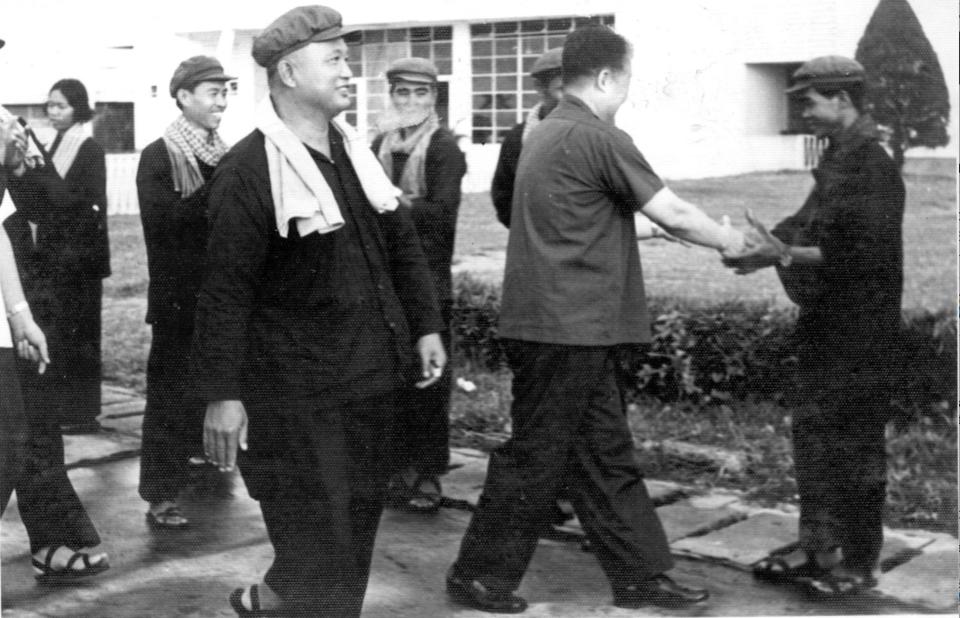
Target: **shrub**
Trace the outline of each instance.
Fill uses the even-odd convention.
[[[635,379],[634,391],[663,400],[701,405],[751,397],[778,401],[797,387],[796,345],[791,336],[796,316],[796,309],[783,309],[760,303],[727,302],[715,305],[656,298],[649,300],[652,322],[653,340],[650,346],[636,354],[629,369]],[[957,320],[948,312],[912,311],[905,315],[901,354],[904,370],[896,376],[894,405],[898,412],[896,426],[901,429],[920,418],[929,418],[938,426],[953,425],[956,410]],[[487,369],[498,370],[506,361],[496,333],[501,297],[499,285],[461,273],[455,279],[453,328],[455,335],[455,352]]]

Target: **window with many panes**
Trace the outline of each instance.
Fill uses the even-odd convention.
[[[389,96],[386,71],[390,63],[398,59],[409,57],[420,57],[430,59],[437,68],[440,82],[448,81],[452,68],[452,27],[440,25],[376,30],[365,30],[350,39],[350,66],[354,76],[355,93],[363,99],[363,104],[358,106],[356,100],[350,110],[346,111],[348,121],[355,126],[367,128],[368,136],[371,140],[376,132],[376,120],[389,104]],[[438,112],[444,120],[446,116],[445,102],[438,99]],[[359,122],[358,114],[364,114],[363,123]]]
[[[472,101],[473,129],[472,142],[481,144],[500,142],[508,131],[525,117],[538,100],[533,80],[528,73],[536,59],[546,51],[562,45],[567,34],[584,23],[600,23],[613,26],[613,15],[602,16],[558,18],[472,24],[471,29],[473,95]]]

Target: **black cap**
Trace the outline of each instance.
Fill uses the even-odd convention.
[[[216,58],[201,55],[189,58],[180,63],[171,79],[169,89],[172,97],[176,97],[177,91],[183,88],[189,89],[199,83],[204,81],[223,82],[230,81],[237,78],[225,74],[222,65]]]
[[[563,48],[560,47],[549,50],[539,57],[534,63],[530,71],[530,75],[535,77],[541,74],[545,74],[551,72],[560,72],[562,64],[562,54]]]
[[[269,25],[254,38],[251,54],[259,66],[268,67],[273,65],[285,55],[310,43],[335,40],[353,32],[342,28],[342,19],[340,13],[329,7],[318,5],[296,7],[283,14]]]
[[[793,84],[786,89],[787,93],[798,93],[811,87],[818,88],[830,88],[841,87],[845,84],[862,83],[865,79],[864,67],[858,61],[842,56],[823,56],[809,60],[793,73]]]

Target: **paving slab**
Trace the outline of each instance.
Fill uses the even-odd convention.
[[[120,434],[142,438],[142,429],[143,413],[114,417],[104,416],[99,419],[101,425],[109,430]]]
[[[763,512],[751,516],[745,520],[709,533],[705,535],[681,539],[672,545],[672,550],[685,554],[719,561],[739,569],[749,570],[750,566],[770,553],[795,541],[798,517],[770,512]]]
[[[141,399],[131,399],[102,405],[100,419],[107,418],[116,418],[133,415],[142,415],[145,408],[145,400]]]
[[[101,405],[107,405],[134,399],[143,399],[140,394],[130,389],[109,385],[101,384]]]
[[[925,547],[919,555],[881,575],[876,591],[905,603],[915,604],[937,612],[958,614],[958,578],[960,574],[958,567],[958,551],[956,538],[952,543],[941,543]]]
[[[920,554],[923,548],[934,541],[933,537],[925,534],[921,531],[917,532],[909,531],[895,531],[887,529],[884,532],[884,543],[879,560],[880,570],[885,572],[901,564]]]
[[[725,504],[704,508],[689,500],[684,500],[656,508],[657,512],[664,527],[669,543],[683,538],[707,533],[733,524],[748,517],[745,513],[731,508]]]
[[[65,463],[68,468],[89,465],[100,462],[126,457],[133,457],[139,455],[140,449],[140,441],[139,437],[113,432],[101,432],[96,434],[64,435]]]

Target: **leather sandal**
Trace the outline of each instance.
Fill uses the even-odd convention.
[[[177,530],[189,527],[189,521],[183,514],[179,506],[174,504],[156,513],[149,509],[146,514],[146,520],[151,527],[159,529],[172,529]]]
[[[437,511],[441,507],[443,499],[442,492],[442,487],[439,478],[434,475],[418,474],[413,484],[408,498],[406,502],[405,508],[411,511],[421,513],[432,513]],[[435,491],[424,491],[424,488],[428,488],[435,489]]]
[[[773,583],[793,583],[817,577],[825,574],[829,571],[818,564],[813,556],[807,553],[805,562],[798,564],[792,564],[786,559],[790,554],[796,552],[798,548],[795,544],[772,553],[754,564],[752,568],[752,574],[757,580]]]
[[[825,573],[809,581],[809,589],[816,595],[820,597],[841,597],[853,595],[876,586],[878,582],[872,575],[862,576],[845,571],[839,572],[835,570]]]
[[[34,569],[36,579],[41,582],[70,582],[98,574],[110,569],[109,564],[106,558],[96,563],[90,562],[90,553],[74,551],[64,567],[58,568],[52,567],[52,560],[57,551],[66,546],[57,546],[48,548],[44,561],[40,562],[36,558],[32,558],[32,565]],[[78,560],[83,562],[83,568],[74,568]]]
[[[286,613],[279,609],[265,609],[260,606],[258,584],[254,584],[250,586],[250,598],[251,608],[246,608],[243,604],[242,599],[245,588],[238,588],[233,590],[229,598],[229,603],[238,616],[245,618],[278,618],[286,615]]]

